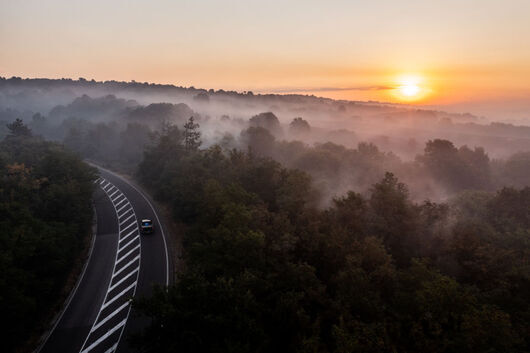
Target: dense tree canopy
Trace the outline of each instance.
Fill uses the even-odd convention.
[[[530,293],[529,252],[530,178],[529,127],[498,123],[478,124],[473,116],[363,102],[336,101],[310,96],[239,93],[131,82],[0,78],[0,227],[0,313],[4,319],[4,349],[10,350],[44,319],[79,251],[89,223],[93,173],[76,155],[122,171],[137,171],[137,177],[170,209],[173,220],[184,224],[184,267],[175,286],[158,290],[152,298],[137,301],[135,308],[153,319],[145,331],[134,339],[139,348],[152,352],[529,352]],[[66,153],[60,145],[43,141],[39,135],[59,141],[76,154]]]
[[[134,308],[152,319],[151,324],[132,341],[144,352],[523,352],[528,350],[530,275],[528,265],[530,228],[528,216],[530,189],[505,188],[495,194],[468,192],[446,204],[411,202],[407,186],[389,172],[373,184],[367,195],[350,192],[334,201],[325,209],[318,208],[318,192],[308,175],[298,170],[287,169],[272,160],[236,150],[224,151],[216,146],[203,150],[186,150],[180,130],[169,126],[146,153],[137,174],[143,183],[155,191],[157,198],[171,206],[174,218],[187,225],[184,241],[186,269],[180,273],[176,284],[167,290],[160,288],[152,297],[137,301]],[[362,158],[377,158],[379,152],[370,145],[359,147]],[[459,154],[449,145],[442,143],[442,153]],[[338,153],[334,145],[322,148]]]
[[[74,260],[78,257],[90,230],[92,216],[91,201],[95,171],[71,153],[67,152],[59,145],[31,136],[31,132],[20,120],[9,125],[10,134],[0,142],[0,313],[2,319],[2,346],[5,351],[14,351],[15,347],[20,346],[41,325],[45,324],[57,304],[58,296],[73,265]]]

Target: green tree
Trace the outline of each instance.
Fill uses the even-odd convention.
[[[308,122],[300,117],[298,117],[293,119],[293,120],[289,125],[289,131],[292,135],[297,136],[298,136],[309,133],[311,130],[311,128]]]
[[[30,129],[23,123],[22,119],[17,118],[15,121],[6,125],[9,131],[9,135],[17,137],[27,137],[32,136],[32,133]]]
[[[37,137],[28,138],[27,131],[17,123],[14,131],[23,135],[7,136],[0,144],[0,247],[0,314],[7,324],[2,325],[3,348],[7,351],[28,350],[24,345],[30,336],[40,333],[56,309],[66,279],[82,249],[90,230],[92,215],[91,199],[96,171],[59,145],[44,141]]]
[[[197,151],[201,144],[201,133],[199,130],[200,125],[197,122],[196,124],[193,115],[184,126],[184,130],[183,134],[184,138],[184,146],[187,151]]]

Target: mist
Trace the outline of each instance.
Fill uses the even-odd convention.
[[[310,174],[320,189],[322,206],[351,190],[367,193],[374,181],[382,178],[386,172],[391,172],[408,185],[413,200],[445,200],[463,190],[495,190],[502,186],[524,187],[530,184],[530,126],[491,122],[468,113],[452,113],[384,103],[335,100],[304,95],[259,94],[133,82],[34,79],[2,78],[0,82],[0,120],[5,133],[5,125],[17,118],[23,119],[37,134],[62,143],[82,156],[131,172],[142,159],[144,148],[152,142],[153,136],[167,124],[182,127],[192,115],[200,126],[202,149],[218,144],[225,150],[238,149],[273,159],[288,167],[302,170]],[[446,171],[436,163],[447,162]]]

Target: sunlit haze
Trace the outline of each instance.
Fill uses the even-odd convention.
[[[367,100],[440,106],[489,115],[498,119],[522,121],[529,118],[530,76],[530,2],[526,0],[495,1],[491,0],[473,1],[266,1],[76,1],[55,0],[51,1],[2,1],[0,5],[0,75],[5,76],[69,78],[82,77],[99,80],[131,80],[240,91],[307,94],[349,100]],[[417,83],[402,83],[396,77],[412,74],[422,80]],[[511,109],[504,107],[509,100]]]
[[[530,101],[530,0],[0,0],[0,316],[3,320],[2,352],[280,353],[303,352],[530,353]]]

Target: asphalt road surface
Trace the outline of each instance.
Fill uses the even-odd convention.
[[[154,284],[168,285],[169,281],[169,259],[164,230],[154,207],[138,188],[122,178],[105,169],[100,168],[100,179],[96,180],[97,187],[94,196],[97,219],[97,231],[87,265],[69,302],[41,349],[40,353],[87,352],[131,352],[126,337],[146,325],[146,319],[131,314],[130,298],[149,295]],[[139,231],[139,222],[144,218],[152,219],[155,230],[153,234],[141,235]]]

